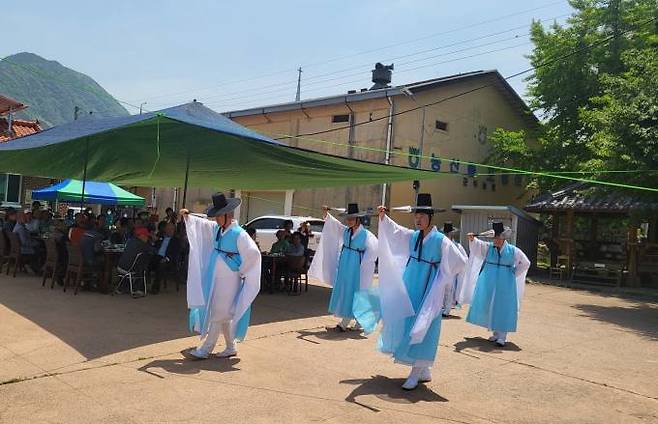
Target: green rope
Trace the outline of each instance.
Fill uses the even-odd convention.
[[[658,170],[639,170],[612,170],[590,171],[544,171],[551,174],[594,174],[617,173],[653,173],[658,172]],[[517,172],[505,172],[503,173],[476,173],[475,177],[486,176],[509,175],[520,174]]]
[[[410,154],[393,150],[389,151],[374,147],[351,145],[306,137],[283,134],[270,133],[270,135],[284,139],[288,138],[306,140],[318,143],[323,143],[338,146],[350,147],[363,150],[409,157],[453,162],[465,165],[472,165],[490,168],[517,174],[532,175],[574,181],[584,182],[601,185],[654,192],[658,192],[658,188],[639,186],[608,181],[575,177],[553,173],[526,170],[508,167],[484,164],[476,162],[452,159],[436,156],[430,156],[419,154]]]

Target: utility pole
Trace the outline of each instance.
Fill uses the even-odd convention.
[[[141,115],[143,112],[143,107],[146,103],[147,105],[147,102],[142,102],[139,107],[139,114]]]
[[[297,89],[295,99],[296,103],[300,101],[301,89],[301,79],[302,69],[300,66],[298,69],[298,74]]]

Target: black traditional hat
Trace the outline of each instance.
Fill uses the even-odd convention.
[[[416,205],[411,207],[410,212],[413,213],[422,213],[431,214],[445,211],[445,209],[432,207],[432,199],[430,193],[418,193],[416,201]]]
[[[350,218],[363,217],[369,214],[368,213],[367,211],[359,211],[358,204],[356,203],[349,203],[346,208],[345,212],[340,213],[339,216],[346,218]]]
[[[213,205],[209,207],[206,211],[206,215],[209,217],[213,217],[221,215],[226,214],[236,209],[241,203],[241,199],[237,198],[227,198],[221,191],[212,195]]]
[[[444,222],[443,229],[443,231],[442,232],[447,235],[453,233],[455,233],[459,231],[459,229],[454,227],[452,223],[453,222],[448,221],[446,222]]]
[[[494,238],[494,237],[509,238],[512,233],[512,228],[504,226],[503,222],[497,221],[492,222],[492,229],[485,231],[479,235],[483,237]]]

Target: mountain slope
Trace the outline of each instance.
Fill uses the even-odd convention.
[[[80,115],[87,114],[92,110],[94,116],[104,117],[129,115],[126,109],[89,76],[63,66],[55,61],[50,61],[32,53],[23,52],[8,57],[0,61],[0,94],[13,98],[29,106],[27,110],[20,112],[17,116],[27,119],[38,119],[44,128],[68,122],[74,119],[74,109],[77,105],[80,109]]]

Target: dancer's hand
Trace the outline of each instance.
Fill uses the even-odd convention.
[[[189,214],[190,213],[188,209],[187,209],[184,208],[179,211],[179,215],[185,219]]]
[[[387,209],[384,205],[378,207],[378,211],[379,219],[382,220],[386,214]]]

